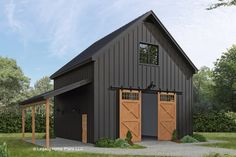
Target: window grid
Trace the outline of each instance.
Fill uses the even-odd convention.
[[[148,64],[159,65],[159,50],[157,45],[147,44],[144,43],[140,43],[139,46],[139,62],[141,63]]]
[[[122,95],[122,99],[129,100],[139,100],[139,93],[135,93],[123,92]]]
[[[174,95],[161,95],[160,97],[160,101],[169,101],[173,102],[174,100]]]

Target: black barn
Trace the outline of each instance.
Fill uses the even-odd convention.
[[[55,131],[56,136],[70,139],[81,140],[85,142],[93,143],[100,138],[106,137],[115,138],[123,138],[128,130],[132,132],[134,141],[141,141],[143,137],[148,136],[157,138],[159,140],[170,140],[173,131],[176,130],[179,137],[192,133],[192,105],[193,95],[192,76],[198,70],[153,12],[149,11],[141,16],[101,39],[97,41],[65,65],[50,77],[54,80],[54,90],[58,90],[83,82],[87,82],[82,85],[54,95]]]

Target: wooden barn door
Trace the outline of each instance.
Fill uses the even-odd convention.
[[[171,140],[173,131],[176,129],[176,94],[172,93],[158,93],[158,140]]]
[[[132,141],[135,142],[141,141],[141,92],[136,90],[120,90],[120,102],[119,106],[120,110],[120,124],[119,122],[120,128],[120,138],[125,139],[126,137],[127,131],[130,130],[133,136]]]

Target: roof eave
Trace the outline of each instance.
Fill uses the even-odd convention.
[[[88,84],[92,82],[90,79],[84,79],[66,86],[46,92],[36,96],[34,96],[30,98],[19,103],[20,106],[28,105],[32,104],[36,104],[40,102],[42,102],[49,98],[62,94],[75,89]]]
[[[73,66],[66,70],[59,73],[57,72],[61,70],[60,69],[50,76],[50,79],[55,79],[55,78],[60,76],[68,72],[69,72],[74,69],[80,67],[93,61],[92,57],[91,57],[87,59],[78,64],[77,64],[74,66]]]
[[[186,54],[178,44],[168,31],[165,27],[157,17],[153,11],[152,10],[148,12],[141,16],[141,18],[131,25],[135,25],[134,24],[140,21],[142,21],[148,17],[148,16],[152,15],[155,19],[157,21],[158,25],[160,25],[162,29],[163,29],[165,33],[171,41],[173,43],[183,56],[191,67],[192,67],[193,73],[195,73],[199,70],[197,68],[192,62]],[[92,61],[93,56],[91,56],[91,57],[78,64],[75,65],[65,70],[60,72],[61,69],[60,69],[50,76],[51,79],[55,79],[55,78],[60,76],[74,69],[82,66]],[[126,29],[128,29],[127,27]]]
[[[197,67],[196,67],[186,54],[176,41],[169,32],[158,18],[154,13],[153,11],[150,11],[150,15],[152,14],[158,23],[165,32],[170,39],[179,50],[188,62],[193,69],[194,73],[197,73],[198,71]]]

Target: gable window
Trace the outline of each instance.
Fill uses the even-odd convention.
[[[159,57],[158,46],[144,43],[140,43],[139,46],[139,62],[142,63],[147,64],[151,64],[158,65],[159,63]]]

